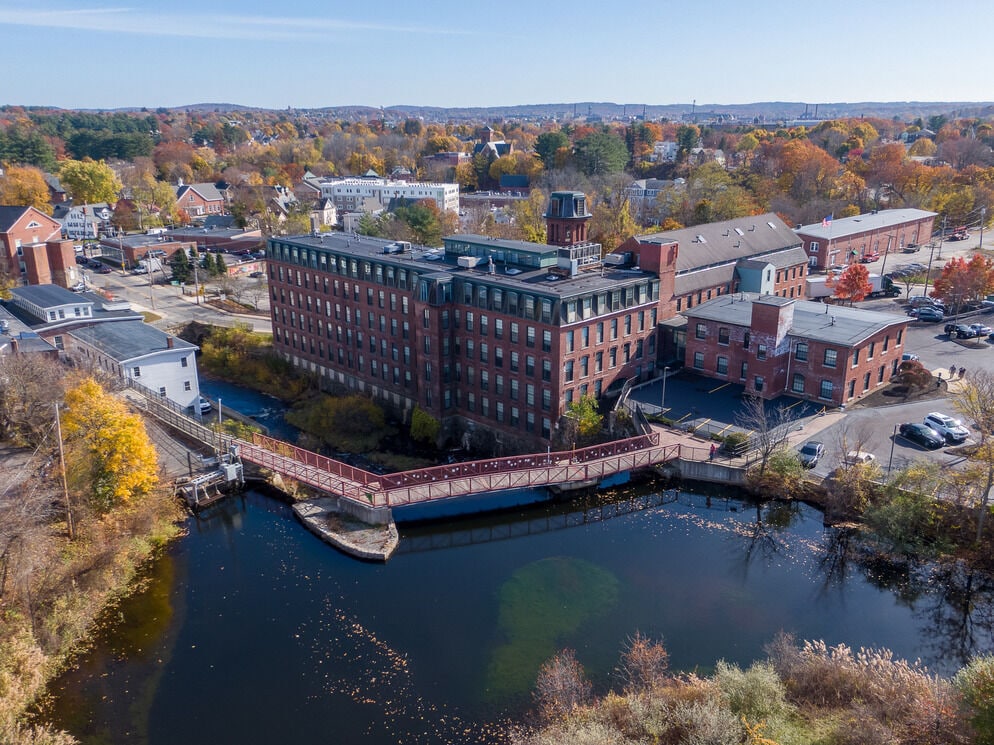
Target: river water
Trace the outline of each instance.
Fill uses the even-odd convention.
[[[890,647],[900,658],[921,658],[939,672],[950,673],[973,651],[994,649],[990,627],[991,587],[959,570],[918,575],[857,563],[844,534],[822,528],[820,513],[801,505],[756,508],[739,502],[683,493],[628,494],[401,530],[400,551],[386,564],[358,563],[319,541],[294,519],[288,506],[253,491],[222,503],[189,523],[189,534],[153,567],[145,588],[110,614],[94,648],[54,685],[46,719],[91,744],[315,743],[502,743],[501,725],[524,714],[538,666],[558,649],[572,646],[601,692],[609,688],[621,645],[635,631],[664,640],[674,669],[708,671],[719,658],[747,665],[780,630],[841,644]]]

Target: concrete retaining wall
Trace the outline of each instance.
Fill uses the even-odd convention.
[[[701,461],[677,459],[673,463],[678,470],[681,478],[694,481],[726,484],[740,486],[745,484],[746,468],[735,465],[730,465],[713,461]]]

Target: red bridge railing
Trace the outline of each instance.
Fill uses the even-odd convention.
[[[320,489],[372,506],[385,507],[459,496],[491,490],[545,485],[600,478],[633,468],[651,465],[679,454],[679,445],[660,447],[660,434],[653,433],[573,450],[532,454],[449,464],[397,473],[378,475],[277,439],[254,433],[251,443],[243,443],[241,457]]]

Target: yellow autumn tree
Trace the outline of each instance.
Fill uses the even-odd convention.
[[[15,206],[31,206],[51,216],[53,210],[50,199],[48,186],[40,169],[30,166],[11,166],[5,169],[4,175],[0,179],[0,204]]]
[[[86,377],[66,392],[62,424],[66,450],[67,477],[73,491],[85,497],[89,505],[102,515],[116,508],[125,508],[151,491],[158,483],[157,454],[140,416],[130,412],[122,401],[110,394],[93,377]]]

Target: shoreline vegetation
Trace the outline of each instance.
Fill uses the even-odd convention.
[[[663,645],[637,634],[629,639],[615,672],[619,687],[596,700],[572,649],[562,650],[541,667],[534,692],[534,724],[522,726],[510,736],[512,745],[621,745],[625,743],[787,745],[949,745],[994,742],[994,656],[978,657],[949,679],[931,675],[923,665],[895,659],[888,650],[852,649],[842,644],[831,648],[821,641],[797,642],[788,635],[780,635],[767,646],[767,657],[745,669],[719,660],[713,675],[673,674],[668,671],[668,655]]]
[[[140,585],[140,569],[182,531],[184,512],[170,490],[159,484],[141,419],[109,392],[113,384],[54,366],[26,365],[16,357],[3,360],[5,376],[20,384],[0,389],[0,434],[22,461],[7,485],[0,521],[0,742],[22,745],[69,745],[72,735],[30,723],[29,714],[52,678],[83,650],[102,612]],[[720,662],[711,678],[668,673],[664,647],[637,635],[629,643],[618,669],[623,688],[594,702],[578,662],[567,649],[554,656],[540,671],[536,692],[537,719],[507,733],[512,743],[743,742],[758,745],[802,743],[853,745],[994,742],[994,657],[974,657],[953,679],[938,678],[916,664],[893,659],[887,650],[854,650],[780,638],[772,641],[766,658],[743,670]],[[967,499],[937,503],[931,495],[947,475],[918,467],[880,486],[873,468],[855,467],[837,475],[823,496],[816,499],[792,460],[773,447],[749,480],[750,492],[818,502],[832,520],[854,520],[863,549],[884,563],[911,565],[949,557],[977,572],[993,572],[982,512],[969,510]],[[280,396],[318,394],[314,382],[293,374],[266,352],[266,339],[243,330],[206,330],[201,339],[207,373]],[[63,490],[51,415],[59,401],[66,446],[66,482]]]
[[[155,450],[146,433],[143,420],[112,392],[110,382],[52,362],[16,355],[3,358],[0,371],[7,385],[0,389],[0,439],[4,449],[0,483],[3,499],[0,503],[0,742],[12,745],[66,745],[77,741],[69,734],[30,722],[30,711],[43,698],[47,684],[86,647],[97,622],[120,598],[140,587],[140,571],[165,546],[182,533],[185,514],[170,488],[160,482]],[[65,468],[60,468],[60,438]]]

